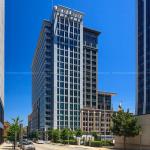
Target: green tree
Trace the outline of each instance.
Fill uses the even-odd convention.
[[[38,140],[39,138],[39,132],[37,131],[35,131],[31,133],[30,137],[31,139],[35,139]]]
[[[64,140],[68,140],[69,138],[70,133],[68,132],[70,132],[69,129],[66,128],[62,130],[61,133],[61,138],[64,142]]]
[[[53,142],[57,143],[59,140],[60,135],[60,131],[57,129],[56,129],[52,131],[52,138]]]
[[[92,133],[91,131],[91,134],[94,138],[96,141],[98,138],[97,132],[93,131]]]
[[[139,135],[139,133],[141,129],[140,124],[139,126],[137,118],[130,113],[129,114],[129,110],[128,112],[124,112],[124,110],[120,108],[118,112],[113,114],[112,119],[112,124],[111,131],[112,131],[114,135],[119,136],[123,136],[124,138],[124,149],[126,149],[126,138],[129,137],[133,137]]]
[[[20,125],[22,122],[18,116],[16,119],[12,119],[13,122],[12,123],[10,126],[8,133],[8,137],[7,137],[9,141],[13,142],[14,146],[14,150],[16,146],[16,142],[19,138],[20,130]]]
[[[48,139],[51,140],[52,140],[53,136],[53,129],[49,129],[51,130],[48,130]]]
[[[80,137],[84,134],[83,133],[81,129],[77,129],[75,132],[76,137]]]

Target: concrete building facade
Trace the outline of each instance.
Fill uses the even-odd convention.
[[[93,131],[98,133],[101,134],[101,137],[106,138],[112,138],[112,135],[110,130],[111,122],[111,117],[113,113],[112,104],[112,96],[116,95],[117,94],[113,93],[99,91],[96,93],[98,94],[97,107],[98,108],[92,108],[84,107],[81,111],[81,129],[86,132],[88,133],[93,132]]]
[[[4,122],[4,0],[1,0],[0,3],[0,143],[4,142],[3,141],[3,128],[4,124],[3,126]]]
[[[100,32],[99,32],[95,30],[89,29],[84,27],[83,31],[83,106],[87,108],[97,108],[98,95],[97,94],[97,87],[98,79],[97,81],[98,65],[98,39]]]

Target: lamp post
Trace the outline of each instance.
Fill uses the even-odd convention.
[[[141,130],[139,134],[140,138],[140,150],[142,150],[142,132]]]
[[[104,97],[104,139],[106,142],[106,107],[105,94]]]
[[[68,129],[68,146],[69,144],[70,137],[69,136],[70,136],[71,128]]]

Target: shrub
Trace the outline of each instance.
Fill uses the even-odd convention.
[[[63,139],[62,144],[68,144],[68,143],[72,145],[77,145],[77,141],[75,140],[64,140]]]
[[[106,140],[107,141],[91,141],[90,147],[91,145],[91,147],[95,147],[108,146],[112,146],[114,144],[110,141]]]
[[[102,141],[91,141],[90,146],[93,147],[101,147],[102,145]]]
[[[84,145],[87,146],[89,146],[89,141],[84,141]]]

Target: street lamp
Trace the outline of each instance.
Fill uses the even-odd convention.
[[[142,150],[142,145],[141,147],[142,143],[142,132],[141,130],[139,134],[140,138],[140,150]]]

